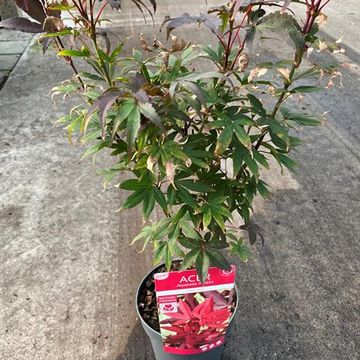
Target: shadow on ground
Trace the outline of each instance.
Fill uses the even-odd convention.
[[[356,299],[357,290],[355,267],[357,263],[354,238],[351,227],[343,229],[339,225],[351,220],[339,204],[333,209],[335,199],[330,196],[325,197],[321,192],[321,185],[299,186],[298,189],[275,190],[271,202],[259,203],[255,221],[265,227],[266,239],[265,246],[258,246],[253,249],[254,256],[248,264],[238,264],[239,308],[232,331],[228,336],[223,360],[260,359],[308,360],[313,359],[324,360],[357,359],[359,354],[356,345],[358,327],[356,317],[357,310]],[[150,343],[139,322],[137,322],[128,340],[125,352],[115,360],[155,360]],[[324,217],[332,217],[332,221],[324,221]],[[339,238],[342,246],[335,246]],[[341,213],[333,216],[335,209]],[[303,183],[301,176],[295,178]]]

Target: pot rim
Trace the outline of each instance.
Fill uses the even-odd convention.
[[[138,303],[138,297],[140,289],[146,278],[158,268],[164,265],[164,263],[162,263],[158,265],[149,270],[143,278],[137,288],[136,293],[135,303],[136,311],[138,317],[142,323],[143,324],[145,324],[146,328],[150,330],[151,332],[160,336],[161,336],[161,333],[155,330],[150,326],[146,323],[146,322],[142,317],[139,310]],[[236,284],[235,282],[234,287],[237,295],[236,298],[236,302],[234,311],[231,317],[230,318],[229,322],[230,324],[233,320],[238,309],[239,301],[239,295],[238,297],[239,292]]]

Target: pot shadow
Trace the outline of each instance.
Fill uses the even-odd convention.
[[[351,202],[352,191],[347,195],[342,192],[343,202],[339,203],[337,194],[330,194],[320,186],[303,187],[303,178],[299,177],[298,189],[277,190],[272,193],[273,201],[256,207],[255,222],[263,227],[265,235],[265,245],[257,244],[252,248],[252,259],[246,264],[233,259],[238,268],[239,307],[231,330],[228,335],[222,360],[294,359],[298,360],[319,359],[355,359],[357,351],[354,347],[357,325],[353,316],[356,312],[356,303],[347,294],[356,293],[356,274],[353,269],[359,264],[356,248],[356,239],[349,223],[351,219],[347,207]],[[138,320],[129,337],[124,353],[118,356],[116,360],[155,360],[150,342]],[[341,239],[341,247],[337,246],[338,239]]]
[[[125,349],[124,353],[120,354],[115,360],[155,360],[155,358],[151,345],[150,341],[144,330],[141,325],[140,321],[138,319],[128,339]]]

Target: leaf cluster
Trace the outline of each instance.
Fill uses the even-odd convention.
[[[116,178],[119,173],[126,172],[130,176],[116,185],[130,193],[120,210],[141,206],[146,224],[134,240],[153,245],[155,262],[164,261],[169,270],[174,256],[183,259],[183,268],[195,267],[201,280],[205,279],[210,265],[229,270],[229,261],[224,252],[238,256],[245,262],[249,256],[249,250],[243,237],[243,230],[248,231],[250,243],[254,244],[258,234],[263,241],[259,227],[251,222],[252,205],[256,195],[269,196],[269,187],[262,179],[262,169],[269,169],[274,160],[280,167],[294,170],[296,163],[288,153],[302,142],[296,133],[303,127],[320,125],[322,120],[311,114],[292,110],[286,103],[293,97],[318,91],[320,87],[306,81],[320,76],[319,67],[301,64],[307,48],[318,41],[316,23],[307,34],[292,14],[286,11],[290,1],[281,4],[283,11],[269,11],[265,5],[278,6],[278,2],[233,1],[228,4],[197,16],[185,14],[177,18],[166,17],[164,25],[172,46],[166,46],[156,39],[151,44],[142,36],[141,45],[148,55],[134,49],[132,56],[122,56],[124,41],[113,48],[100,46],[94,31],[87,33],[92,37],[93,45],[81,41],[82,46],[60,49],[57,55],[69,58],[77,58],[88,64],[91,70],[78,73],[76,77],[61,84],[53,89],[53,94],[77,95],[83,100],[58,122],[65,124],[70,140],[76,132],[82,143],[88,144],[84,156],[93,155],[107,148],[116,161],[113,167],[103,171],[107,183]],[[294,45],[294,57],[275,62],[255,63],[246,50],[257,32],[267,37],[275,33],[289,37]],[[215,46],[193,45],[171,34],[179,27],[198,23],[207,27],[218,40]],[[195,59],[206,59],[214,66],[210,72],[203,72]],[[150,221],[154,208],[162,209],[165,217],[157,221]],[[70,30],[75,38],[88,35],[84,28]],[[236,226],[235,216],[239,216],[245,224]],[[263,93],[272,99],[265,102]],[[112,5],[116,7],[121,3],[112,1]],[[65,34],[58,32],[53,34],[60,37]]]

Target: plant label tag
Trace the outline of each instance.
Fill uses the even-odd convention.
[[[223,344],[227,328],[234,309],[234,288],[236,268],[233,264],[229,272],[215,267],[210,268],[205,282],[201,284],[195,269],[160,273],[154,275],[160,327],[163,343],[164,352],[183,355],[203,353]]]

